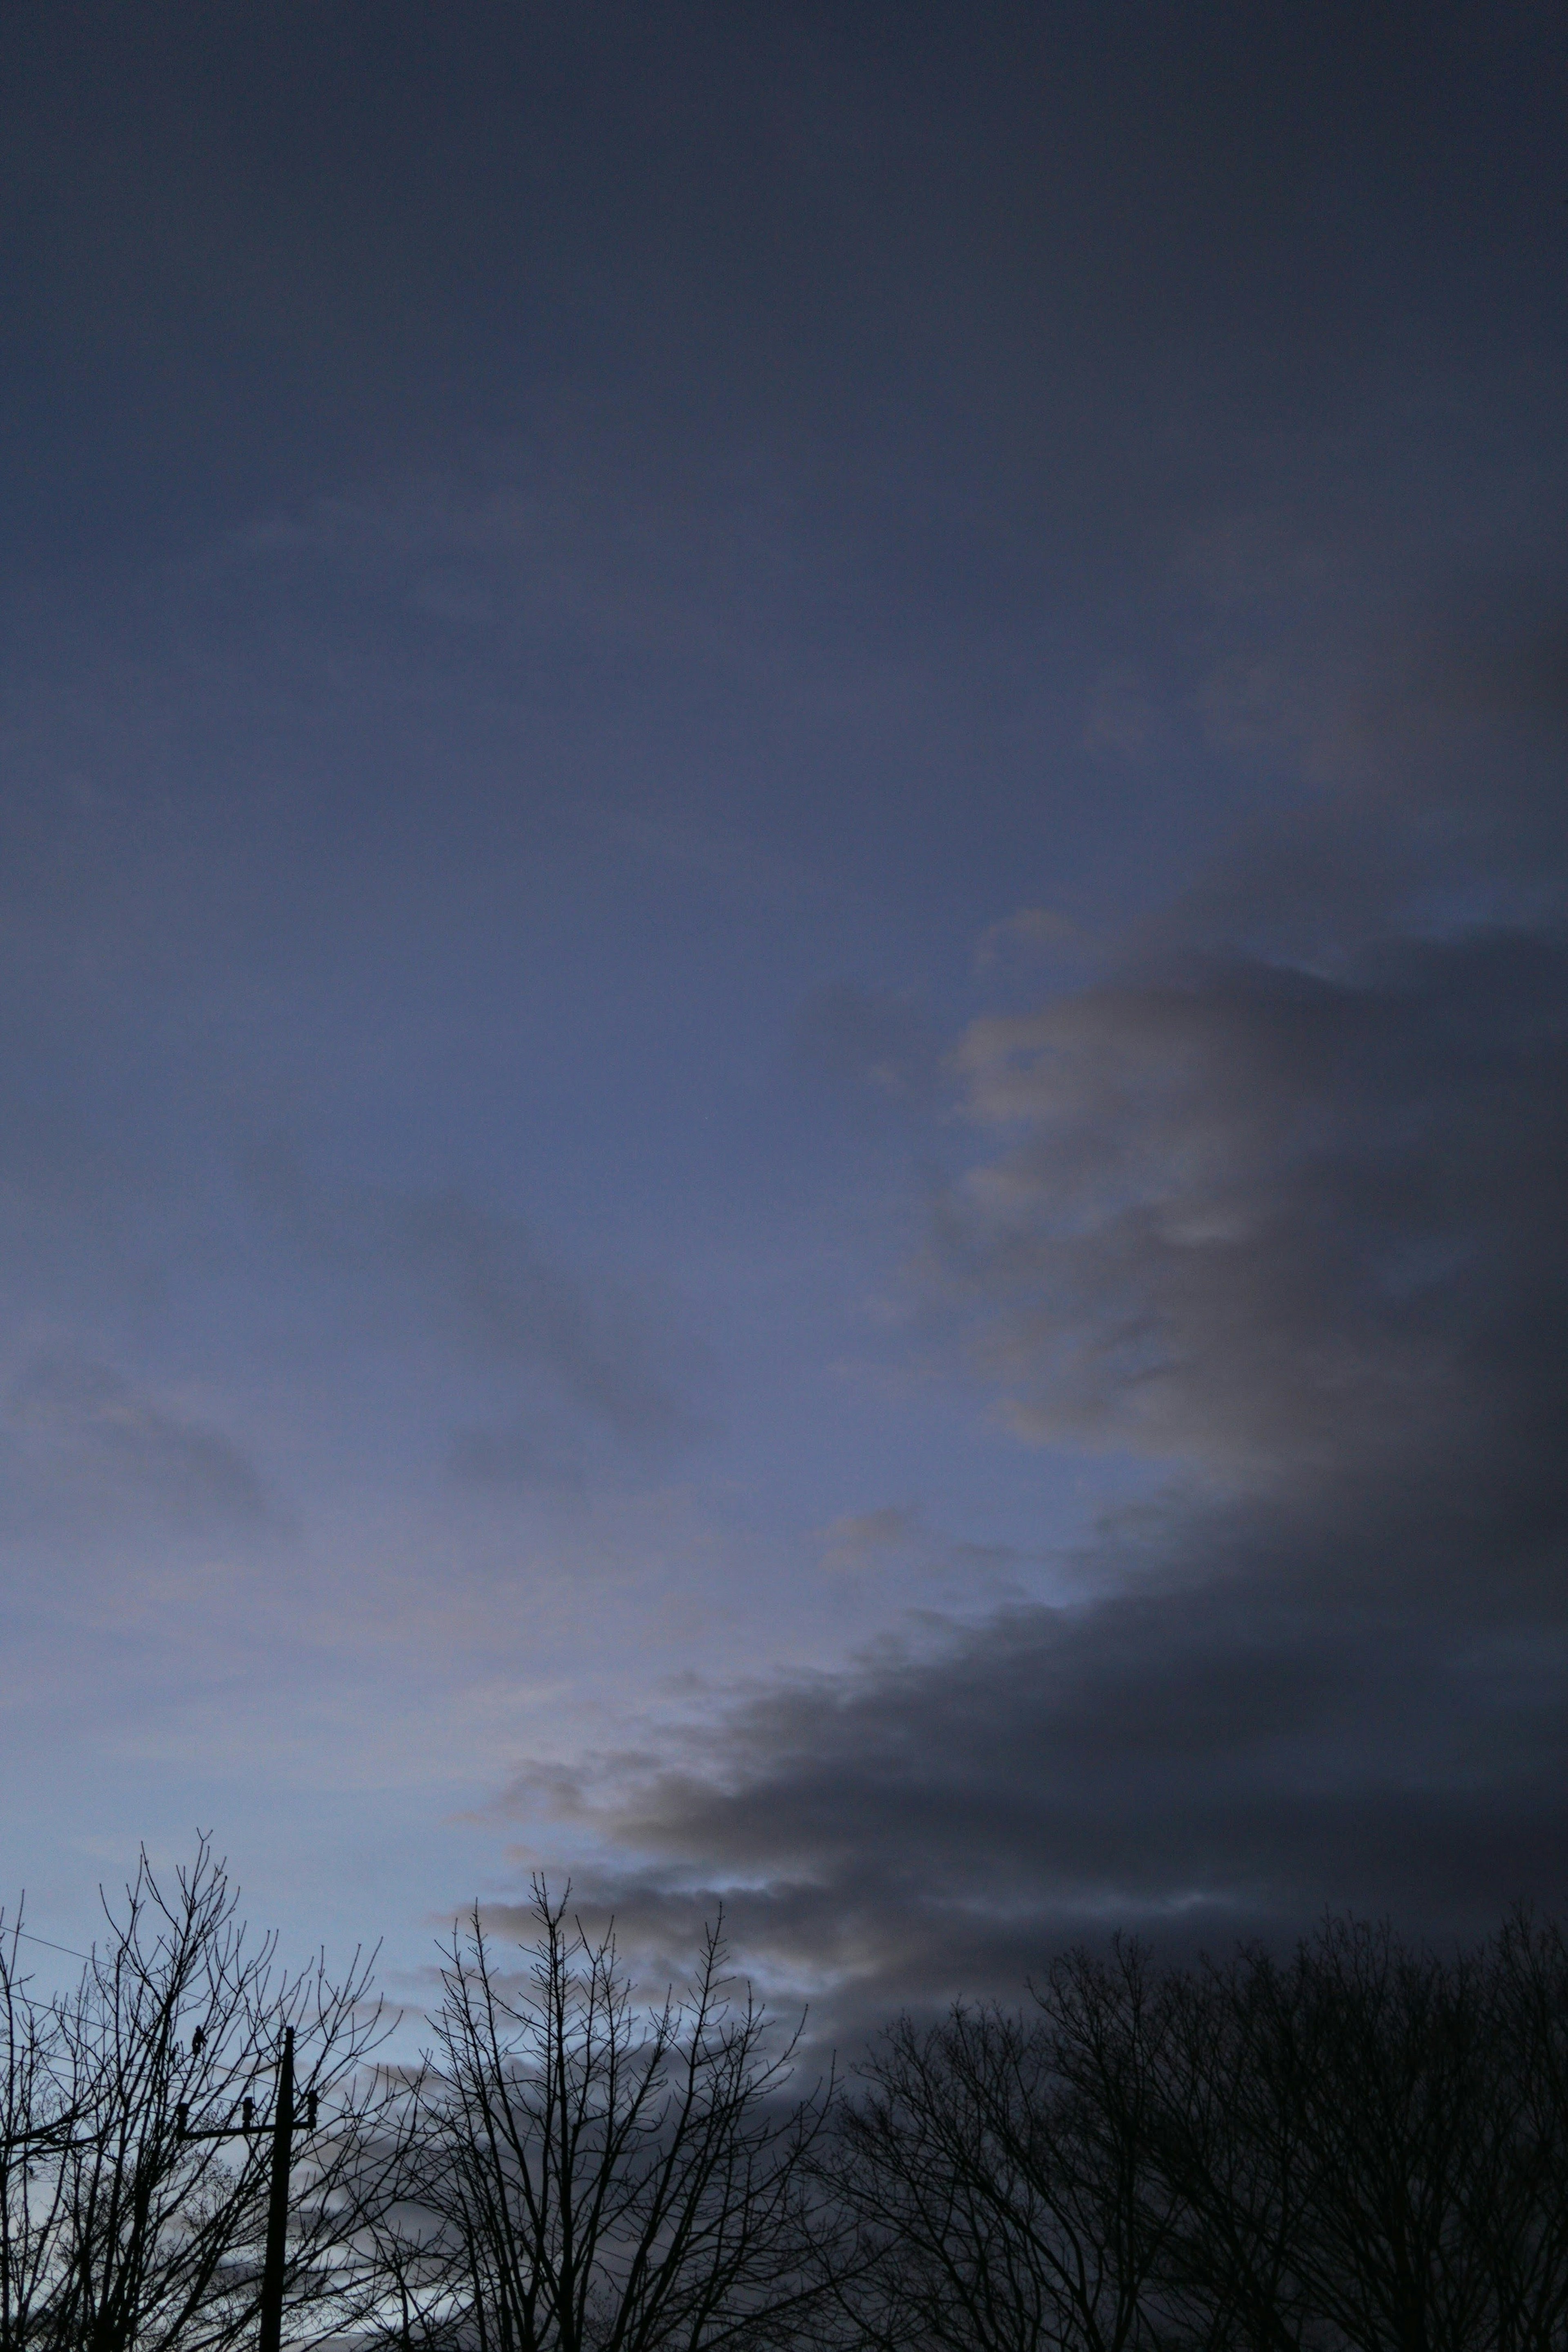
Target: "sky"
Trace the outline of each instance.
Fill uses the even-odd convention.
[[[1568,590],[1563,23],[1544,5],[1447,7],[575,0],[10,0],[0,18],[0,1880],[38,1936],[78,1945],[141,1843],[168,1864],[206,1829],[290,1950],[382,1941],[388,1988],[418,2003],[436,1929],[476,1898],[505,1927],[538,1868],[607,1910],[655,1979],[722,1903],[738,1964],[831,2035],[965,1992],[1011,1995],[1062,1945],[1124,1928],[1172,1951],[1293,1936],[1331,1906],[1469,1937],[1518,1899],[1568,1901]]]

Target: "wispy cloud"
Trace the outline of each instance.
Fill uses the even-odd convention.
[[[873,1568],[890,1555],[902,1553],[921,1538],[920,1513],[907,1505],[886,1505],[872,1511],[839,1516],[822,1530],[822,1568],[830,1573],[856,1573]]]
[[[794,1039],[805,1066],[838,1084],[871,1089],[889,1101],[927,1106],[936,1085],[940,1043],[929,1014],[912,995],[845,980],[827,984],[811,994],[797,1015]]]
[[[11,1384],[0,1422],[8,1493],[0,1511],[12,1524],[64,1522],[79,1532],[90,1521],[99,1534],[132,1535],[148,1517],[193,1531],[251,1529],[281,1525],[280,1516],[247,1452],[225,1433],[149,1392],[110,1366],[73,1350],[47,1349],[28,1356]]]
[[[691,1440],[701,1424],[681,1385],[701,1368],[701,1349],[648,1302],[606,1276],[580,1276],[546,1252],[523,1221],[482,1208],[455,1191],[402,1191],[381,1185],[329,1190],[313,1183],[288,1152],[274,1150],[252,1155],[247,1172],[253,1193],[287,1238],[340,1285],[347,1313],[391,1348],[434,1348],[516,1392],[518,1383],[541,1383],[548,1400],[592,1429],[625,1443],[664,1448]],[[536,1469],[561,1469],[559,1455],[508,1422],[457,1439],[454,1462],[466,1475],[489,1479],[530,1476]]]

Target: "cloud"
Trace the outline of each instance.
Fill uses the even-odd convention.
[[[245,1452],[222,1432],[159,1402],[112,1368],[78,1352],[40,1351],[28,1360],[6,1395],[0,1423],[0,1457],[5,1472],[5,1518],[15,1525],[57,1521],[113,1531],[150,1514],[168,1526],[189,1530],[248,1530],[276,1524],[277,1515],[257,1471]]]
[[[1494,1440],[1500,1419],[1554,1411],[1563,1398],[1531,1304],[1568,1273],[1555,1192],[1568,1141],[1568,940],[1557,933],[1484,930],[1447,940],[1383,941],[1334,977],[1234,957],[1100,986],[1023,1017],[977,1022],[958,1055],[975,1120],[1012,1139],[948,1202],[938,1248],[939,1269],[973,1318],[975,1348],[1024,1433],[1151,1450],[1250,1475],[1379,1463]]]
[[[453,1463],[462,1475],[488,1482],[575,1475],[570,1454],[583,1428],[624,1444],[663,1447],[690,1441],[699,1426],[676,1381],[699,1368],[699,1352],[650,1303],[607,1278],[584,1279],[548,1255],[521,1220],[485,1210],[455,1191],[406,1191],[371,1184],[332,1192],[314,1185],[287,1152],[274,1150],[253,1156],[247,1167],[251,1189],[291,1244],[336,1277],[345,1311],[389,1347],[416,1351],[434,1346],[469,1370],[524,1397],[530,1425],[519,1430],[511,1412],[502,1423],[466,1430],[456,1439]]]
[[[634,1935],[674,1913],[726,1906],[739,1948],[768,1979],[816,1988],[826,2022],[852,2032],[894,2003],[1019,1987],[1054,1948],[1118,1925],[1182,1947],[1298,1929],[1327,1902],[1395,1912],[1433,1933],[1473,1930],[1521,1892],[1563,1901],[1568,1746],[1562,1700],[1568,1646],[1555,1613],[1549,1645],[1416,1610],[1322,1606],[1298,1579],[1273,1577],[1234,1529],[1230,1577],[1172,1592],[1124,1595],[1078,1610],[1021,1609],[951,1641],[943,1655],[780,1687],[737,1707],[725,1725],[649,1763],[606,1759],[597,1778],[544,1791],[578,1828],[612,1840],[622,1864],[598,1882]]]
[[[878,1561],[905,1549],[920,1532],[919,1514],[908,1507],[890,1505],[869,1512],[839,1516],[822,1530],[822,1569],[830,1573],[860,1573],[876,1565]]]
[[[536,1428],[521,1426],[479,1426],[457,1432],[448,1455],[452,1471],[462,1480],[480,1486],[550,1488],[560,1492],[581,1493],[586,1489],[586,1469],[580,1448],[573,1449],[569,1440],[549,1443]]]
[[[1069,1603],[1022,1597],[977,1623],[936,1625],[843,1669],[740,1692],[725,1717],[518,1786],[519,1806],[554,1809],[599,1856],[597,1891],[651,1942],[723,1900],[740,1951],[766,1982],[815,1992],[821,2030],[852,2035],[894,2005],[1019,1987],[1055,1948],[1119,1926],[1170,1948],[1296,1933],[1327,1905],[1388,1912],[1434,1936],[1478,1931],[1517,1896],[1568,1900],[1568,930],[1561,885],[1565,841],[1511,730],[1544,725],[1546,656],[1463,663],[1413,660],[1380,709],[1323,715],[1366,758],[1393,746],[1359,833],[1346,788],[1249,835],[1204,887],[1132,939],[1120,966],[1021,1013],[985,1014],[964,1031],[952,1062],[977,1153],[941,1203],[920,1273],[932,1316],[1023,1444],[1136,1457],[1165,1488],[1061,1563]],[[1480,707],[1515,679],[1485,761],[1423,745],[1420,718],[1438,691]],[[843,1550],[863,1558],[906,1529],[882,1511],[841,1522]],[[1371,892],[1354,852],[1373,834],[1384,864]]]
[[[870,1089],[894,1102],[922,1104],[930,1099],[936,1084],[939,1044],[929,1019],[908,994],[866,987],[852,981],[840,981],[816,991],[800,1009],[796,1024],[796,1047],[807,1066],[839,1085]]]
[[[985,974],[1010,961],[1034,961],[1083,949],[1084,936],[1080,927],[1063,914],[1042,908],[1030,906],[988,926],[977,942],[975,960],[977,971]]]

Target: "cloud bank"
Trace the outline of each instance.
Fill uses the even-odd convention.
[[[1158,1489],[1062,1566],[1062,1601],[1020,1603],[834,1674],[759,1687],[682,1740],[523,1785],[605,1843],[600,1890],[642,1934],[673,1937],[682,1905],[725,1903],[741,1950],[769,1981],[818,1990],[828,2024],[849,2030],[895,2003],[1017,1987],[1054,1947],[1119,1925],[1182,1947],[1298,1931],[1328,1904],[1385,1912],[1433,1935],[1479,1930],[1513,1898],[1568,1899],[1568,937],[1562,908],[1563,827],[1504,728],[1486,738],[1495,761],[1463,769],[1446,741],[1420,777],[1408,704],[1397,729],[1364,720],[1354,772],[1364,780],[1385,751],[1379,801],[1348,823],[1345,789],[1249,848],[1082,987],[970,1024],[951,1059],[957,1102],[981,1150],[939,1202],[921,1276],[929,1312],[1025,1444],[1103,1450],[1158,1473]],[[1496,661],[1489,676],[1529,679],[1531,727],[1542,710],[1541,663]],[[1350,850],[1381,830],[1385,852],[1377,892]]]

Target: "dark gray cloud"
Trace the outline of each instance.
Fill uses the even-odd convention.
[[[1234,957],[1099,986],[1027,1016],[976,1023],[959,1055],[977,1113],[1019,1139],[948,1205],[939,1263],[962,1301],[979,1303],[978,1347],[1026,1431],[1213,1460],[1249,1475],[1333,1474],[1500,1443],[1502,1429],[1545,1433],[1564,1400],[1539,1309],[1568,1273],[1555,1194],[1568,1141],[1568,938],[1490,928],[1447,940],[1383,940],[1333,974]]]
[[[1184,1947],[1301,1927],[1327,1902],[1385,1910],[1434,1932],[1474,1928],[1521,1891],[1560,1903],[1564,1885],[1563,1633],[1450,1627],[1412,1610],[1325,1608],[1299,1591],[1251,1587],[1124,1596],[1071,1612],[1023,1609],[959,1639],[940,1657],[778,1691],[754,1701],[684,1756],[610,1768],[601,1790],[554,1786],[561,1810],[643,1858],[602,1888],[643,1936],[723,1899],[746,1955],[770,1978],[826,1985],[828,2014],[852,2021],[895,2000],[1015,1987],[1061,1943],[1120,1925]]]
[[[929,1308],[1025,1444],[1086,1446],[1165,1466],[1164,1491],[1061,1565],[1067,1603],[1021,1603],[835,1674],[760,1687],[686,1738],[526,1784],[617,1854],[594,1888],[654,1945],[723,1896],[741,1948],[769,1981],[820,1989],[825,2026],[852,2032],[886,2004],[1014,1986],[1064,1940],[1131,1926],[1169,1948],[1296,1931],[1326,1904],[1385,1912],[1435,1934],[1474,1931],[1516,1896],[1568,1902],[1568,940],[1557,883],[1564,830],[1529,781],[1431,761],[1421,790],[1414,724],[1396,733],[1408,759],[1387,789],[1390,890],[1371,908],[1347,847],[1338,791],[1239,854],[1231,870],[1089,985],[968,1026],[952,1066],[983,1152],[941,1202],[922,1274]],[[1490,739],[1501,766],[1521,698],[1538,723],[1538,663]],[[1464,891],[1432,892],[1434,871],[1453,877],[1482,844]]]

